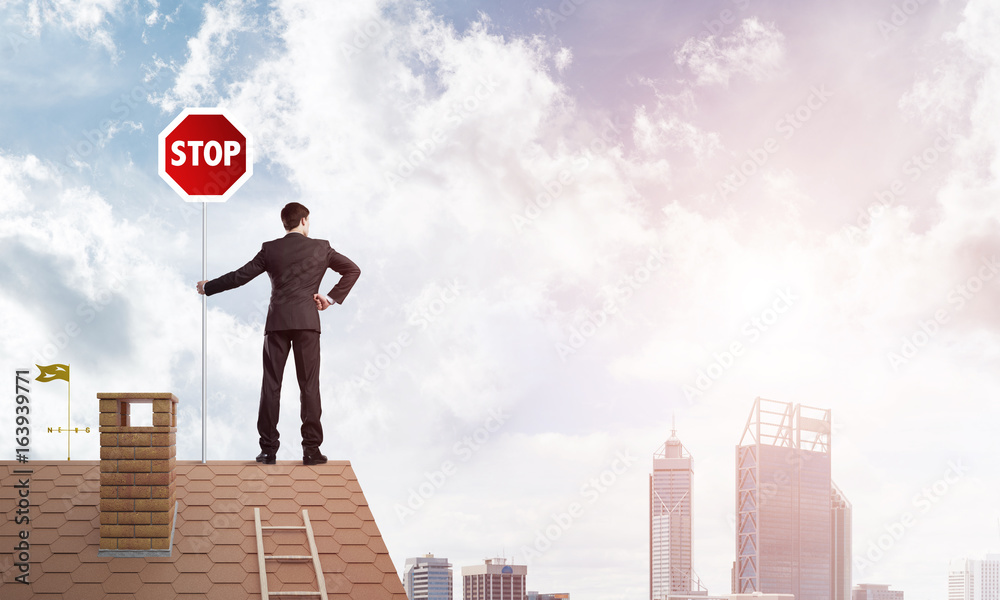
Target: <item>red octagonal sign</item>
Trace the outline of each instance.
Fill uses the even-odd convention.
[[[170,123],[160,134],[158,140],[159,174],[174,190],[188,201],[211,202],[225,202],[252,174],[252,139],[248,132],[218,108],[187,108]]]

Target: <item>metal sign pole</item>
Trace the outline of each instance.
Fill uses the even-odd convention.
[[[253,175],[252,136],[218,108],[199,108],[187,107],[158,135],[158,175],[187,202],[202,202],[203,253],[202,268],[202,281],[207,280],[207,201],[224,202]],[[202,463],[207,463],[207,296],[202,297]],[[220,158],[224,147],[225,163],[220,166],[221,158],[212,163],[210,158],[212,146],[217,147]],[[204,156],[205,165],[199,166],[199,153]],[[172,157],[168,162],[168,150]]]
[[[201,409],[202,433],[202,463],[207,463],[207,295],[202,295],[202,405]],[[207,280],[207,202],[203,202],[203,243],[202,280]]]

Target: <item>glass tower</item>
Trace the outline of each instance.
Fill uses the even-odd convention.
[[[832,563],[831,596],[832,600],[852,600],[852,506],[844,494],[835,484],[831,482],[831,513]]]
[[[452,566],[446,558],[436,558],[430,553],[422,557],[408,558],[405,563],[403,581],[408,600],[453,600],[453,573]]]
[[[678,439],[674,428],[671,435],[653,456],[653,472],[650,478],[650,600],[662,600],[671,594],[685,594],[692,591],[692,541],[691,494],[693,475],[691,456]]]
[[[757,398],[736,451],[736,508],[737,522],[734,582],[737,593],[793,594],[796,600],[842,600],[833,598],[833,526],[830,441],[831,411]]]

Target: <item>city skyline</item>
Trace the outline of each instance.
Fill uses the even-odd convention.
[[[407,600],[452,600],[454,572],[446,557],[435,557],[431,552],[422,556],[407,558],[402,578]],[[475,592],[482,592],[487,599],[492,597],[481,588],[490,587],[488,580],[495,570],[493,566],[499,567],[501,578],[509,574],[516,581],[509,589],[525,589],[523,598],[508,598],[502,595],[496,600],[569,600],[571,594],[564,592],[551,592],[545,593],[527,589],[525,575],[521,566],[507,564],[506,557],[484,559],[484,565],[471,565],[462,572],[459,586],[464,600],[467,578],[484,580],[470,583],[469,588]],[[502,588],[502,582],[493,587]],[[482,597],[475,594],[476,599]],[[516,567],[518,572],[514,573]]]
[[[988,554],[981,558],[968,557],[952,562],[948,576],[948,600],[997,600],[1000,596],[1000,554]]]
[[[728,594],[704,588],[694,568],[692,553],[692,503],[694,492],[693,459],[677,434],[676,416],[671,416],[670,436],[653,454],[653,469],[649,477],[649,596],[654,599],[667,597],[657,591],[671,587],[670,592],[682,597],[686,593],[692,596]],[[831,454],[833,423],[831,410],[756,397],[737,449],[737,465],[745,454],[744,442],[750,440],[755,446],[760,441],[777,448],[801,449],[826,455]],[[830,546],[822,560],[828,561],[829,569],[822,577],[828,581],[829,598],[836,600],[902,600],[903,591],[887,589],[894,584],[854,583],[852,504],[836,483],[829,479],[829,536],[819,536],[821,542]],[[985,560],[961,559],[968,572],[962,575],[962,586],[982,586],[984,569],[1000,572],[1000,554],[986,556]],[[796,456],[771,460],[779,469],[770,473],[770,483],[793,480],[794,465],[815,465],[814,455]],[[1000,600],[1000,575],[996,580],[996,597],[970,591],[966,597],[956,592],[958,572],[949,570],[948,600]],[[828,475],[832,465],[828,457],[819,468]],[[778,493],[773,485],[765,496],[775,497]],[[670,516],[673,511],[680,517],[672,527]],[[670,544],[670,535],[680,539],[680,544]],[[658,568],[654,557],[661,557],[663,567]],[[745,594],[750,592],[733,589],[731,594]],[[671,559],[682,567],[670,569]],[[765,594],[785,594],[779,591],[764,591]],[[673,554],[665,553],[666,548],[674,548]],[[486,559],[506,562],[508,558]],[[737,506],[741,501],[737,486]]]

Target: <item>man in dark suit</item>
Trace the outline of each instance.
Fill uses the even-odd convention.
[[[271,294],[266,320],[263,353],[263,377],[258,417],[261,452],[256,461],[274,465],[279,444],[277,425],[279,417],[279,400],[283,373],[290,348],[294,349],[294,360],[300,393],[301,406],[303,463],[307,465],[323,464],[328,460],[318,449],[323,440],[319,378],[320,356],[320,320],[318,312],[336,303],[341,305],[361,273],[355,262],[333,250],[328,241],[309,238],[309,211],[305,206],[294,202],[286,205],[280,213],[286,236],[264,243],[255,257],[241,268],[215,279],[197,282],[197,292],[210,296],[245,284],[266,271],[271,279]],[[342,276],[326,296],[320,295],[317,290],[328,267]]]

